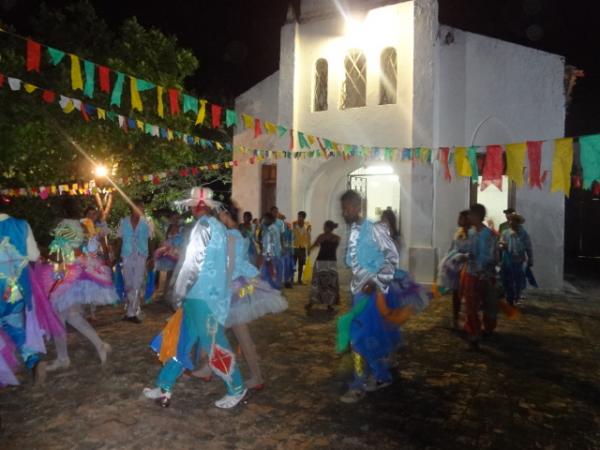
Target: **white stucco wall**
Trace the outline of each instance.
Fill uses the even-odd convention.
[[[439,57],[436,74],[438,95],[436,101],[437,130],[435,145],[474,145],[499,144],[560,137],[564,132],[564,100],[563,87],[564,61],[560,56],[467,32],[443,27],[440,33]],[[563,281],[564,196],[557,193],[552,194],[546,186],[543,192],[525,186],[516,193],[516,209],[526,216],[526,226],[532,237],[536,259],[535,273],[542,287],[548,289],[559,289]],[[434,238],[435,244],[443,254],[450,242],[458,211],[468,205],[468,181],[455,179],[450,185],[437,176],[436,201],[437,217]],[[544,151],[545,164],[549,164],[552,156],[552,146],[545,146]],[[451,43],[442,43],[448,37]]]

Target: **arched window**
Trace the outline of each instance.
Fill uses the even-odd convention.
[[[326,111],[328,108],[328,64],[327,60],[321,58],[316,61],[315,68],[315,81],[314,88],[313,111]]]
[[[381,67],[380,92],[380,105],[391,104],[396,104],[397,78],[397,53],[395,48],[389,47],[383,50],[381,54],[381,59],[380,63]]]
[[[344,61],[345,73],[345,80],[342,87],[341,100],[341,109],[366,106],[366,77],[367,73],[366,64],[366,57],[362,51],[354,49],[349,51]]]

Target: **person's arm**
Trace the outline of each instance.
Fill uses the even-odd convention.
[[[525,250],[527,257],[527,265],[532,268],[534,258],[533,256],[533,252],[531,240],[528,234],[525,230],[523,230],[523,234],[524,234],[523,238],[525,249]]]
[[[40,257],[40,251],[30,226],[27,222],[27,240],[26,238],[27,255],[29,262],[33,262],[37,261]]]
[[[307,226],[307,233],[308,237],[307,240],[309,244],[312,240],[311,237],[312,231],[312,227],[309,223]]]
[[[309,249],[308,252],[309,253],[316,247],[321,245],[323,238],[323,234],[320,234],[315,241]]]
[[[384,257],[384,261],[375,278],[373,282],[381,292],[387,292],[389,285],[393,279],[396,268],[399,263],[399,256],[397,248],[385,225],[378,223],[373,226],[373,232],[374,238],[379,248],[383,253]]]
[[[192,287],[204,265],[205,259],[206,249],[210,240],[210,229],[199,222],[194,227],[191,232],[188,244],[185,251],[185,257],[175,283],[174,290],[177,299],[181,299],[185,297],[190,288]]]

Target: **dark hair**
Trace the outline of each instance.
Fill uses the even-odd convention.
[[[324,228],[332,230],[336,229],[338,226],[338,224],[330,220],[326,220],[324,224]]]
[[[251,212],[249,211],[245,211],[243,214],[244,217],[249,216],[252,221],[253,217],[253,216]]]
[[[395,213],[390,209],[386,209],[381,215],[381,220],[386,222],[389,228],[390,234],[393,240],[396,241],[399,239],[400,234],[397,225],[397,219]]]
[[[459,218],[468,217],[468,216],[470,212],[470,210],[463,210],[459,212]]]
[[[274,215],[269,212],[265,212],[262,217],[264,218],[262,219],[268,219],[266,220],[274,221]]]
[[[273,205],[270,209],[271,212],[275,210],[277,210],[278,212],[279,208],[278,207],[274,205],[274,207]]]
[[[341,197],[341,202],[348,202],[356,205],[360,205],[362,203],[362,199],[359,193],[353,190],[347,190]]]
[[[84,211],[84,217],[88,215],[90,211],[97,211],[97,208],[93,206],[88,206]]]
[[[226,211],[237,225],[238,223],[239,225],[239,209],[232,203],[227,203],[223,205],[225,213]]]
[[[307,213],[304,211],[299,211],[298,213],[298,217],[299,216],[305,219],[307,217]]]
[[[481,204],[477,203],[472,205],[471,204],[469,211],[474,214],[478,217],[483,221],[486,215],[486,207]]]

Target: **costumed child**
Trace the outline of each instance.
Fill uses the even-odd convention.
[[[497,238],[491,230],[484,225],[483,221],[486,215],[486,208],[480,204],[475,204],[470,207],[469,219],[471,226],[468,235],[468,257],[464,282],[464,291],[466,315],[465,328],[468,334],[469,350],[478,350],[483,328],[485,334],[489,335],[495,330],[497,323],[497,317],[499,306],[499,300],[496,290],[496,267],[498,260]],[[479,314],[482,310],[482,320]]]
[[[244,237],[244,238],[248,239],[249,243],[248,253],[250,262],[254,265],[258,267],[258,261],[257,261],[259,250],[258,251],[257,232],[257,226],[253,221],[253,217],[251,212],[247,211],[243,215],[243,221],[239,227],[240,231]]]
[[[175,295],[182,300],[183,305],[171,318],[163,331],[151,344],[152,348],[159,349],[159,360],[164,363],[156,381],[156,387],[144,389],[143,394],[163,406],[170,405],[172,392],[176,381],[185,369],[192,370],[194,366],[193,351],[198,349],[208,355],[209,364],[213,372],[222,379],[227,389],[227,394],[215,402],[215,406],[226,409],[233,408],[243,399],[247,392],[234,354],[225,335],[224,325],[228,316],[231,298],[231,276],[228,272],[228,246],[227,231],[224,225],[212,216],[212,209],[219,205],[212,198],[212,190],[199,187],[192,189],[191,197],[179,204],[194,208],[194,214],[198,219],[190,235],[183,262],[175,283]]]
[[[230,259],[233,263],[232,276],[232,298],[228,317],[225,324],[227,328],[231,327],[239,344],[250,371],[250,378],[245,382],[248,389],[260,390],[264,388],[264,383],[261,372],[257,352],[248,327],[249,323],[267,314],[277,314],[287,309],[288,304],[279,291],[270,287],[268,283],[259,277],[259,272],[255,266],[250,263],[248,255],[249,240],[242,235],[238,229],[237,215],[238,211],[233,205],[227,205],[218,215],[220,221],[227,227],[230,245]],[[210,369],[206,363],[203,368],[192,374],[206,380],[210,379]]]
[[[448,292],[452,292],[452,321],[454,330],[459,330],[459,319],[462,299],[461,284],[461,275],[466,265],[467,256],[469,247],[468,234],[470,226],[469,219],[469,210],[464,210],[459,213],[458,222],[458,228],[454,235],[452,243],[448,252],[440,262],[438,273],[439,273],[438,282],[440,293],[445,294]]]
[[[261,247],[263,260],[261,268],[261,276],[274,288],[280,290],[282,287],[283,276],[282,249],[282,239],[279,226],[272,213],[265,213],[263,216],[263,221],[261,229]]]
[[[345,220],[351,227],[347,248],[346,262],[353,272],[350,287],[352,295],[352,310],[338,319],[338,332],[337,351],[344,351],[350,343],[354,368],[354,377],[347,392],[339,399],[345,403],[354,403],[362,399],[367,391],[374,391],[388,386],[393,382],[388,363],[388,359],[392,351],[396,349],[401,339],[399,325],[406,320],[414,308],[413,304],[401,305],[399,300],[388,294],[399,263],[399,255],[397,246],[390,234],[388,226],[381,222],[375,224],[361,217],[362,202],[359,193],[349,190],[341,197],[342,213]],[[405,289],[400,284],[399,289]]]
[[[526,221],[523,217],[513,212],[509,217],[509,228],[503,231],[499,243],[502,255],[501,262],[501,268],[502,280],[508,303],[513,306],[518,302],[521,296],[521,292],[526,286],[525,268],[530,269],[533,265],[533,251],[530,237],[522,225]]]
[[[50,254],[56,258],[55,268],[48,264],[41,268],[46,291],[54,308],[64,324],[68,323],[91,342],[95,348],[101,363],[105,363],[112,347],[102,340],[83,315],[83,305],[104,305],[113,304],[119,299],[112,282],[112,272],[98,255],[100,246],[98,233],[86,233],[78,220],[63,219],[52,232],[54,238],[50,245]],[[48,371],[68,368],[70,364],[68,353],[66,336],[54,338],[58,358],[48,366]]]

